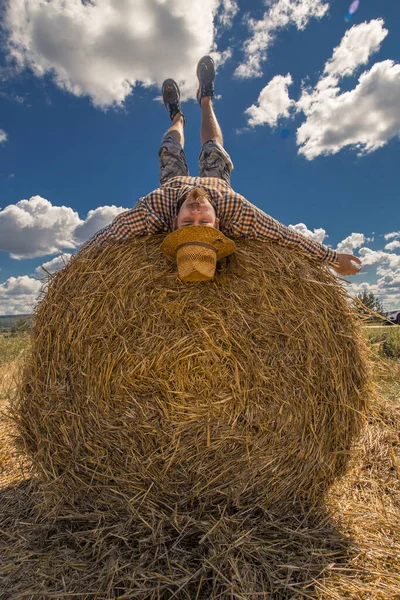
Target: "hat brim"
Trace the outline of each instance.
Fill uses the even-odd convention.
[[[160,247],[161,251],[168,257],[174,260],[176,259],[176,253],[180,246],[188,242],[196,242],[208,244],[215,248],[217,255],[217,261],[233,253],[236,248],[235,242],[226,236],[219,230],[213,227],[201,225],[193,225],[183,227],[169,234],[163,241]]]

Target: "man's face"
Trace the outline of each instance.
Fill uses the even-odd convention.
[[[176,218],[176,230],[186,226],[200,225],[218,228],[219,224],[219,219],[216,218],[215,210],[207,197],[201,196],[197,191],[193,191],[188,196],[182,205]]]

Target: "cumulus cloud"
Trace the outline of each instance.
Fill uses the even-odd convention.
[[[367,282],[356,282],[352,281],[354,282],[349,282],[349,284],[348,288],[352,295],[354,296],[365,291],[368,292],[373,292],[375,296],[378,292],[378,286],[375,284],[371,284]]]
[[[232,24],[234,18],[238,12],[239,8],[236,0],[221,0],[221,5],[219,13],[217,15],[217,19],[220,24],[224,27],[230,27]]]
[[[29,66],[38,77],[50,74],[58,86],[78,96],[89,95],[94,104],[102,107],[121,105],[136,85],[161,85],[166,76],[172,77],[180,83],[183,98],[194,97],[196,90],[195,68],[199,58],[211,50],[216,50],[214,40],[216,15],[220,27],[229,25],[237,11],[235,0],[132,0],[125,2],[106,0],[99,2],[84,2],[80,0],[54,0],[50,2],[39,2],[35,0],[10,0],[4,14],[4,23],[7,33],[7,53],[21,68]]]
[[[339,77],[351,76],[359,66],[367,64],[371,55],[379,50],[382,42],[388,34],[388,30],[384,28],[384,21],[380,18],[351,27],[345,34],[339,46],[335,48],[332,57],[325,66],[324,71],[324,76]]]
[[[36,304],[42,288],[42,283],[36,279],[26,276],[12,277],[0,285],[0,313],[4,315],[30,314]]]
[[[292,84],[292,78],[290,74],[285,75],[287,76],[278,75],[273,78],[263,89],[260,93],[257,102],[245,110],[248,121],[248,126],[253,127],[260,125],[267,124],[272,127],[276,126],[279,118],[289,116],[290,110],[295,104],[294,100],[290,99],[288,90],[288,86]]]
[[[372,54],[378,51],[382,42],[388,34],[388,30],[384,28],[384,20],[376,19],[369,22],[354,26],[346,32],[339,45],[334,49],[332,57],[326,63],[321,76],[315,87],[305,87],[297,105],[298,111],[302,111],[307,115],[320,104],[328,103],[340,93],[339,86],[341,78],[352,75],[358,67],[367,64]]]
[[[5,131],[1,129],[0,130],[0,144],[5,143],[8,139],[8,137]]]
[[[400,238],[400,231],[398,232],[392,232],[384,235],[384,237],[386,240],[391,239],[398,237]]]
[[[388,264],[392,268],[400,268],[400,255],[393,254],[380,250],[373,250],[369,248],[361,248],[359,251],[360,258],[361,257],[363,266],[375,265],[384,264]]]
[[[73,255],[67,253],[56,257],[50,261],[43,263],[43,265],[35,269],[35,273],[38,278],[31,277],[26,275],[17,277],[11,277],[6,281],[0,285],[0,314],[7,315],[31,314],[42,294],[44,287],[43,279],[46,278],[47,273],[54,273],[65,266]]]
[[[320,243],[322,243],[327,236],[326,232],[323,228],[314,229],[314,231],[309,230],[304,223],[299,223],[297,224],[288,226],[289,228],[294,230],[300,234],[303,235]]]
[[[364,245],[366,241],[370,241],[364,234],[360,233],[352,233],[352,234],[340,242],[337,246],[336,251],[342,253],[347,253],[351,254],[355,249],[359,248]]]
[[[75,245],[72,239],[72,233],[80,222],[78,214],[70,208],[64,206],[58,207],[52,206],[50,202],[40,196],[34,196],[28,200],[24,199],[14,205],[10,205],[0,212],[0,225],[1,251],[9,252],[11,257],[15,259],[36,257],[47,254],[52,254],[64,248],[74,249]]]
[[[400,269],[395,270],[385,269],[378,269],[377,272],[384,272],[383,276],[377,279],[376,283],[362,282],[352,281],[348,283],[348,291],[352,296],[356,296],[364,291],[373,293],[383,305],[385,310],[390,311],[400,309]]]
[[[127,209],[115,206],[101,207],[89,212],[85,220],[81,220],[77,212],[67,206],[54,206],[47,200],[39,196],[33,196],[29,200],[25,199],[7,207],[0,211],[0,236],[1,242],[0,251],[8,252],[13,259],[30,258],[58,253],[64,249],[75,249],[84,241],[98,230],[107,225],[119,214]]]
[[[387,262],[392,269],[395,269],[400,268],[400,255],[394,254],[388,254],[387,258]]]
[[[75,241],[80,244],[86,241],[95,233],[113,221],[114,218],[128,209],[125,208],[113,206],[102,206],[88,212],[86,219],[75,228],[73,235]]]
[[[400,268],[395,270],[386,270],[382,273],[381,271],[382,276],[379,278],[377,283],[380,288],[388,288],[396,291],[400,294]]]
[[[359,248],[358,253],[361,259],[363,267],[368,267],[369,278],[371,276],[374,268],[376,268],[376,280],[374,283],[352,280],[348,283],[348,290],[351,295],[355,296],[364,291],[373,292],[376,297],[382,302],[386,310],[393,310],[400,305],[400,256],[390,252],[386,252],[388,244],[384,250],[373,250],[363,245],[374,240],[361,233],[353,233],[337,244],[337,251],[347,253],[354,253],[355,249]]]
[[[387,60],[377,63],[368,71],[362,73],[355,88],[342,94],[338,83],[342,77],[353,74],[358,67],[367,63],[371,55],[378,50],[388,31],[383,27],[384,23],[380,18],[354,27],[347,31],[340,45],[334,50],[332,58],[326,64],[321,79],[314,88],[304,89],[300,99],[297,103],[297,109],[306,115],[306,120],[297,131],[297,142],[300,147],[298,152],[310,160],[320,155],[335,154],[345,147],[350,146],[357,148],[360,155],[372,152],[382,147],[391,139],[400,134],[400,105],[398,101],[400,94],[400,65],[391,60]]]
[[[329,88],[328,94],[318,95],[306,110],[307,120],[300,127],[297,132],[297,142],[300,147],[298,152],[310,160],[320,155],[335,154],[348,145],[358,149],[360,155],[370,153],[386,145],[389,140],[400,135],[400,104],[398,100],[400,96],[400,66],[389,59],[373,66],[370,71],[362,74],[355,89],[342,94],[338,93],[338,88]]]
[[[53,274],[67,265],[72,256],[73,255],[69,253],[65,253],[60,255],[36,268],[35,271],[38,277],[45,277],[48,273]]]
[[[258,77],[262,76],[262,64],[267,58],[268,49],[273,43],[275,39],[275,34],[282,29],[293,25],[302,31],[312,18],[322,18],[327,12],[330,5],[322,0],[276,0],[269,8],[260,20],[248,19],[248,25],[251,32],[251,38],[244,43],[245,61],[239,65],[235,71],[235,75],[240,78]]]
[[[400,269],[393,270],[388,270],[382,277],[377,280],[377,292],[382,300],[385,307],[388,311],[400,309]]]
[[[371,284],[367,282],[349,281],[346,285],[347,290],[350,295],[355,298],[356,297],[364,292],[372,292],[377,299],[382,302],[380,293],[379,295],[380,290],[376,284]]]
[[[395,241],[389,243],[385,245],[385,250],[395,250],[396,248],[400,248],[400,241],[395,240]]]

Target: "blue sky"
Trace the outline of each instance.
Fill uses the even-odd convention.
[[[174,77],[181,85],[186,126],[186,151],[190,173],[196,176],[199,147],[200,108],[194,99],[196,88],[195,68],[199,57],[211,51],[218,65],[215,107],[224,135],[225,145],[235,165],[231,187],[283,223],[338,250],[353,253],[362,258],[363,272],[349,279],[351,293],[373,290],[389,310],[400,308],[400,207],[399,196],[400,110],[400,4],[392,0],[362,0],[351,22],[344,21],[350,2],[342,0],[274,0],[270,1],[200,0],[131,0],[123,4],[110,0],[94,3],[69,0],[41,3],[36,0],[10,0],[4,5],[0,72],[0,314],[20,314],[32,311],[41,286],[42,264],[51,272],[61,267],[86,239],[159,185],[157,148],[170,120],[160,100],[160,85],[165,78]]]

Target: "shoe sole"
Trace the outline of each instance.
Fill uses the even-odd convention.
[[[177,100],[179,103],[180,97],[180,92],[179,87],[176,82],[172,79],[168,79],[163,82],[162,87],[162,95],[164,103],[165,104],[172,101],[170,100],[166,100],[164,97],[166,90],[167,86],[169,86],[175,89],[177,93]]]
[[[210,78],[210,82],[214,82],[216,75],[215,68],[215,64],[211,56],[205,55],[198,63],[196,72],[199,84],[199,87],[196,94],[196,96],[201,108],[201,100],[203,96],[200,97],[200,90],[202,85],[206,85],[201,80],[199,72],[202,65],[204,65],[208,71],[212,73],[212,77]]]
[[[201,65],[204,64],[207,69],[208,70],[212,71],[213,75],[212,80],[216,79],[215,78],[215,64],[212,58],[213,57],[206,55],[208,56],[205,56],[198,62],[196,74],[200,84],[201,84],[201,82],[199,72]]]

